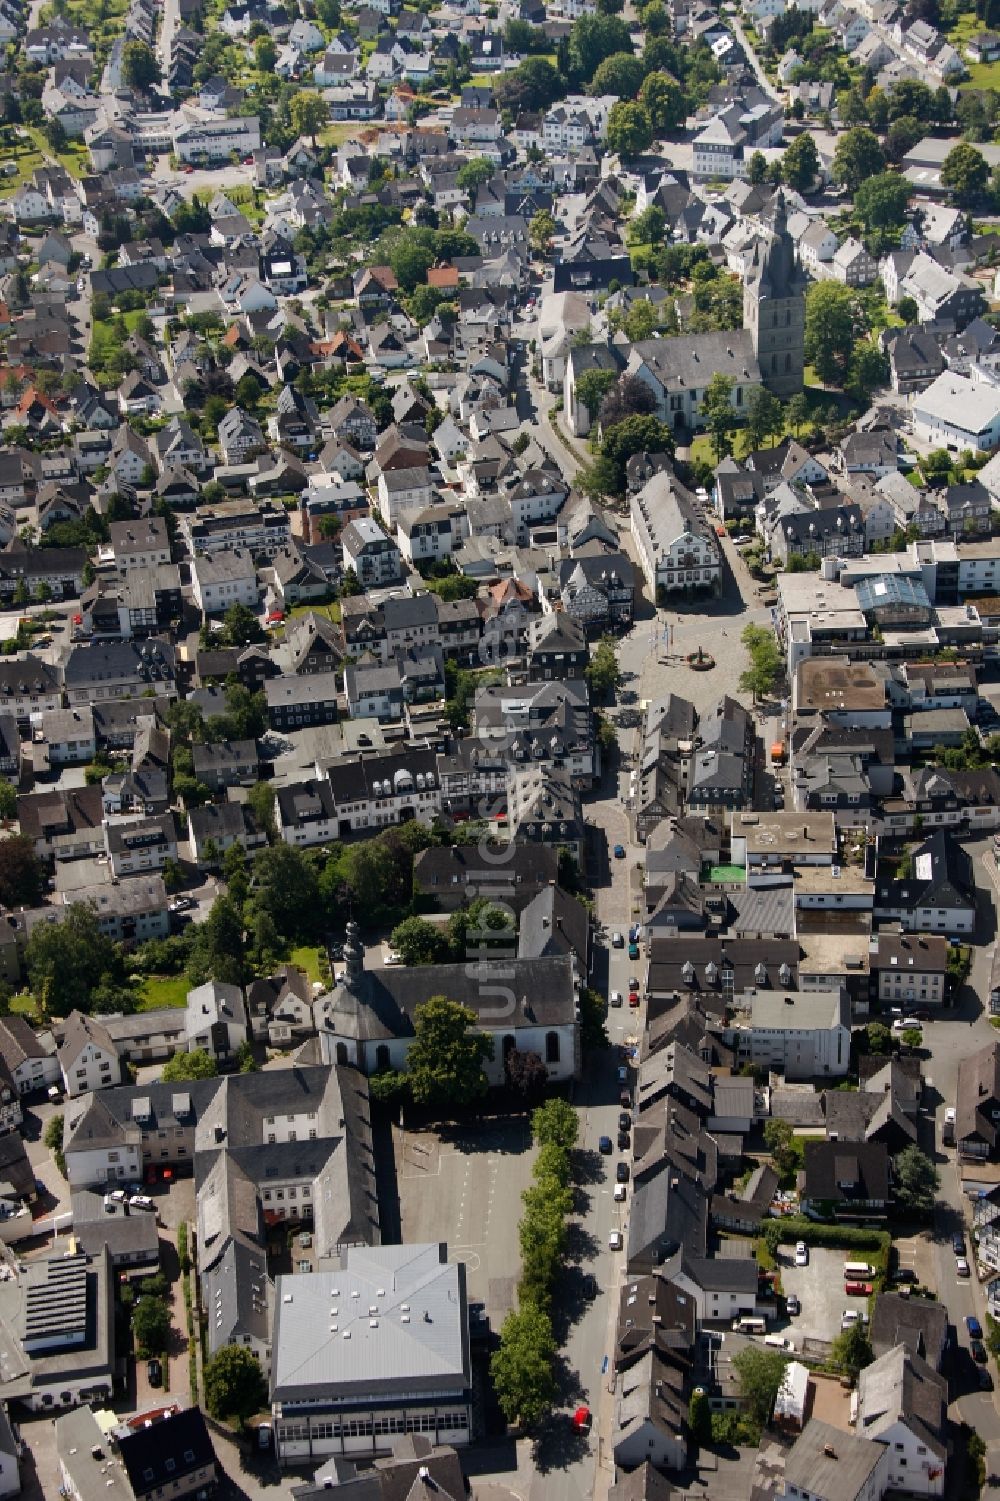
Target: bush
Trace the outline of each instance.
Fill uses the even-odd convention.
[[[811,1246],[850,1250],[864,1249],[874,1253],[874,1263],[883,1273],[887,1268],[892,1239],[888,1232],[861,1229],[842,1225],[817,1223],[804,1217],[795,1216],[768,1222],[763,1233],[764,1239],[772,1254],[776,1252],[779,1245],[800,1240]]]
[[[186,1277],[190,1271],[191,1265],[188,1244],[188,1231],[186,1222],[182,1221],[178,1227],[177,1248],[181,1274]]]

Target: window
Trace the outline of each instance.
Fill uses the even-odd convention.
[[[551,1064],[558,1064],[560,1061],[560,1039],[558,1033],[554,1031],[551,1031],[546,1034],[545,1046],[546,1050],[546,1063]]]

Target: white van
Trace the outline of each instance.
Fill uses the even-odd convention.
[[[734,1332],[738,1332],[749,1335],[765,1335],[767,1327],[766,1319],[761,1317],[744,1316],[734,1320],[732,1327]]]
[[[874,1274],[874,1269],[866,1262],[845,1262],[843,1268],[844,1281],[866,1280]]]
[[[769,1334],[764,1337],[763,1343],[769,1347],[784,1350],[793,1350],[794,1346],[792,1341],[778,1334]]]

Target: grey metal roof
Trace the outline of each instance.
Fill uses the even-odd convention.
[[[271,1380],[273,1401],[287,1404],[324,1398],[346,1400],[363,1396],[367,1400],[402,1389],[416,1392],[461,1393],[471,1384],[464,1265],[446,1262],[446,1247],[438,1244],[348,1248],[339,1270],[279,1277],[276,1288]]]

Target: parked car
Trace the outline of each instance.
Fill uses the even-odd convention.
[[[792,1295],[786,1299],[786,1312],[791,1318],[799,1315],[801,1311],[801,1302],[797,1295]]]
[[[160,1360],[155,1358],[152,1358],[147,1361],[147,1379],[150,1386],[158,1388],[162,1386],[163,1376],[162,1366]]]
[[[623,1161],[619,1161],[616,1170],[616,1179],[619,1184],[624,1184],[629,1181],[630,1173],[629,1164]]]
[[[153,1199],[145,1194],[132,1194],[128,1201],[129,1209],[136,1209],[144,1211],[151,1211],[155,1209],[155,1205]]]
[[[809,1253],[808,1248],[804,1242],[800,1240],[796,1244],[794,1254],[794,1262],[796,1266],[805,1266],[809,1264]]]
[[[626,859],[626,852],[624,846],[620,844],[616,844],[613,849],[613,854],[616,859]]]
[[[626,1131],[618,1131],[618,1151],[625,1151],[629,1150],[631,1146],[631,1139],[630,1132]]]
[[[895,1282],[902,1283],[916,1283],[918,1279],[914,1269],[906,1267],[898,1267],[892,1275]]]
[[[966,1242],[964,1236],[960,1233],[955,1233],[952,1237],[952,1246],[953,1252],[957,1257],[966,1256]]]
[[[625,1182],[617,1182],[614,1187],[613,1196],[614,1202],[624,1202],[626,1198],[627,1188]]]
[[[993,1379],[988,1369],[981,1367],[978,1372],[978,1381],[979,1389],[983,1391],[993,1391]]]
[[[599,1142],[599,1152],[603,1155],[610,1155],[613,1150],[613,1144],[610,1136],[605,1135],[600,1137]]]
[[[640,953],[638,945],[635,943],[630,943],[628,949],[628,958],[632,961],[637,961],[640,957]]]
[[[618,1126],[618,1130],[630,1131],[632,1123],[631,1112],[624,1110],[619,1113]]]
[[[624,948],[624,939],[622,934],[616,931],[612,935],[612,947],[617,949]]]
[[[620,1251],[623,1247],[623,1236],[621,1231],[615,1230],[609,1234],[609,1248],[613,1251]]]
[[[985,1345],[981,1339],[973,1339],[970,1343],[970,1350],[973,1360],[979,1365],[986,1365],[988,1358]]]
[[[638,992],[632,990],[629,994],[629,1008],[638,1008],[640,1004],[640,998]]]
[[[623,1003],[622,993],[614,990],[609,993],[609,1005],[613,1008],[620,1008]]]
[[[959,1279],[967,1279],[971,1276],[969,1264],[966,1258],[960,1256],[956,1261],[956,1274]]]
[[[983,1331],[980,1322],[976,1316],[971,1314],[965,1316],[965,1325],[969,1336],[973,1339],[982,1339],[983,1335]]]
[[[386,953],[385,962],[386,966],[396,966],[402,963],[401,955],[395,950],[389,949]]]
[[[869,1282],[855,1281],[845,1282],[845,1294],[855,1296],[870,1296],[873,1291],[873,1284]]]
[[[628,980],[628,987],[630,991],[639,991],[640,987],[640,982],[638,978],[633,976]]]
[[[867,1315],[858,1309],[845,1309],[842,1314],[841,1323],[841,1329],[846,1330],[859,1323],[863,1324],[867,1323]]]

